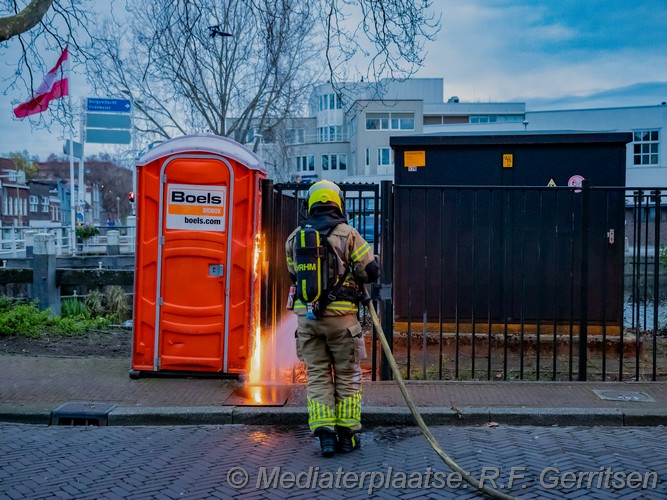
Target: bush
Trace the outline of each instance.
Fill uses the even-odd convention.
[[[100,234],[99,228],[94,226],[84,225],[80,225],[76,227],[76,235],[78,239],[84,241],[92,237],[97,236]]]
[[[49,310],[44,311],[40,311],[36,302],[32,302],[28,304],[15,304],[9,309],[1,311],[0,316],[0,335],[9,336],[15,335],[36,338],[40,337],[45,328],[52,326],[54,322]]]
[[[119,321],[130,319],[132,310],[130,302],[122,287],[118,286],[107,286],[105,289],[105,305],[107,314]]]
[[[91,290],[85,300],[85,305],[91,317],[99,317],[104,316],[106,312],[104,305],[104,296],[97,290]]]
[[[0,336],[23,336],[33,338],[40,338],[46,335],[55,335],[68,336],[81,335],[91,330],[99,330],[108,329],[112,322],[112,317],[102,316],[90,317],[89,309],[82,300],[75,298],[64,299],[61,304],[61,316],[53,317],[50,310],[40,311],[36,301],[28,303],[18,303],[5,296],[0,296]]]

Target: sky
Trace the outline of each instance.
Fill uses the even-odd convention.
[[[426,44],[425,65],[414,76],[443,78],[445,87],[444,100],[457,95],[462,102],[525,102],[528,110],[656,105],[667,100],[667,1],[662,0],[433,0],[433,12],[441,15],[442,27],[435,40]],[[13,119],[11,100],[28,98],[9,90],[0,100],[0,153],[25,150],[43,160],[51,153],[62,153],[62,130],[32,130],[27,120]],[[86,96],[83,75],[74,75],[70,84],[75,99]],[[109,146],[86,144],[86,155],[109,150]],[[11,75],[12,67],[0,63],[0,87],[3,80]],[[5,53],[10,39],[0,52]],[[54,63],[59,55],[53,54]]]

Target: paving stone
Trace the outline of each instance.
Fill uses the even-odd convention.
[[[3,448],[21,450],[26,468],[15,467],[13,454],[0,455],[0,470],[13,469],[0,483],[0,497],[21,499],[54,496],[62,498],[211,498],[282,499],[287,498],[356,499],[367,498],[371,474],[390,476],[389,488],[379,484],[372,495],[378,498],[478,498],[472,487],[418,489],[405,486],[398,480],[401,474],[424,479],[427,471],[451,474],[415,427],[378,427],[363,433],[363,444],[361,450],[327,459],[321,457],[317,443],[306,429],[235,425],[211,426],[112,427],[89,429],[55,429],[49,427],[0,423],[0,442]],[[556,481],[566,472],[596,473],[607,468],[621,473],[655,471],[661,479],[667,477],[667,429],[663,427],[551,427],[501,426],[495,428],[447,425],[432,427],[432,431],[447,453],[464,468],[478,477],[484,471],[498,470],[497,486],[501,491],[526,499],[541,498],[658,498],[667,496],[667,484],[660,482],[655,490],[598,488],[594,481],[590,488],[549,487],[548,481]],[[290,478],[313,469],[319,474],[367,474],[364,484],[345,489],[326,489],[321,484],[279,485],[256,489],[261,467],[269,474],[275,469]],[[248,475],[248,482],[237,490],[230,484],[228,474],[232,467],[242,467]],[[509,489],[509,477],[513,467],[526,477],[515,480]],[[551,476],[543,476],[547,467],[551,468]]]

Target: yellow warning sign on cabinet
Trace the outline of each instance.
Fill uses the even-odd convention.
[[[549,183],[548,181],[547,187],[556,187],[557,185],[554,179],[552,178],[550,178]]]
[[[404,151],[404,167],[425,167],[425,150],[420,151]]]
[[[503,168],[513,168],[513,154],[503,154],[503,165],[502,163]]]

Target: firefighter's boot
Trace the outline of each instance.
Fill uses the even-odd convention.
[[[338,451],[341,453],[349,453],[360,447],[360,437],[358,433],[346,427],[337,427],[338,447]]]
[[[336,433],[324,428],[319,429],[315,430],[314,435],[319,438],[321,448],[323,456],[327,458],[331,457],[335,454],[337,446]]]

